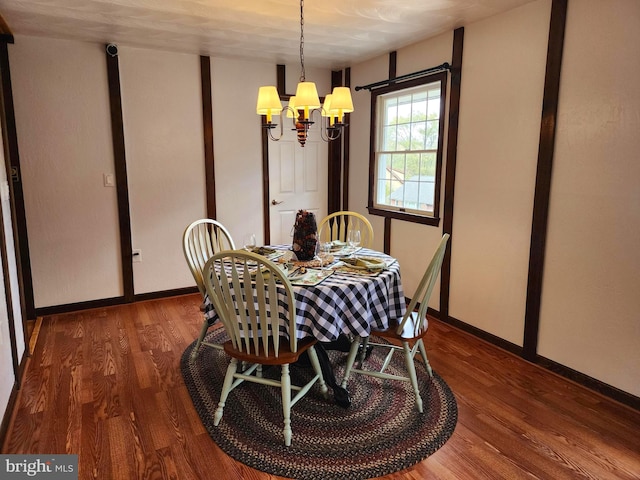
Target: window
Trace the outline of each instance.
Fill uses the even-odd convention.
[[[372,91],[372,107],[375,113],[372,125],[372,147],[370,167],[370,189],[368,210],[372,214],[403,219],[416,222],[437,225],[439,221],[440,180],[442,163],[446,73],[441,73],[385,87]]]

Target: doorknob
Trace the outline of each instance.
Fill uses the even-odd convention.
[[[276,205],[278,205],[284,202],[282,201],[278,201],[274,199],[271,202],[271,204],[275,206]]]

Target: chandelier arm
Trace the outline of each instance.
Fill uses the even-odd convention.
[[[272,129],[276,127],[278,125],[273,125],[270,127],[265,125],[265,129],[266,127],[269,138],[273,141],[279,141],[283,136],[284,130],[283,132],[283,127],[284,119],[282,116],[282,111],[280,114],[280,121],[279,125],[280,129],[280,133],[279,136],[275,137],[272,132]]]
[[[326,136],[329,142],[330,141],[336,140],[340,137],[342,132],[342,128],[334,128],[332,129],[327,129],[327,133]],[[335,134],[331,134],[328,132],[336,132]]]

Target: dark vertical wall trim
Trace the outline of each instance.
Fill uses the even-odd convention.
[[[270,195],[269,184],[270,178],[269,165],[268,132],[262,127],[261,139],[262,153],[262,173],[263,195],[263,235],[265,244],[270,244]],[[288,100],[289,95],[282,93],[286,91],[286,69],[285,65],[277,64],[277,83],[276,87],[280,95],[281,100],[286,96]]]
[[[464,28],[460,27],[454,31],[451,71],[451,93],[449,107],[449,115],[446,164],[443,221],[443,233],[449,233],[451,238],[443,260],[441,275],[440,304],[440,315],[442,320],[447,321],[449,317],[449,304],[451,261],[451,255],[454,237],[452,231],[454,207],[455,180],[457,156],[457,147],[461,83],[462,63],[464,36]]]
[[[206,179],[206,194],[207,214],[208,218],[217,219],[216,200],[215,167],[214,154],[212,112],[212,88],[211,76],[210,57],[206,56],[200,56],[201,83],[202,97],[203,126],[204,144],[205,173]]]
[[[383,250],[386,254],[390,255],[391,245],[391,217],[385,216],[384,219],[384,243]]]
[[[391,224],[392,222],[391,217],[385,216],[384,221],[384,243],[383,250],[385,254],[390,254],[391,248]],[[389,53],[389,57],[388,78],[391,79],[395,78],[397,74],[397,51],[393,51]]]
[[[396,78],[397,72],[397,51],[393,51],[389,53],[389,72],[388,70],[389,79],[393,79]]]
[[[18,369],[19,365],[17,349],[17,342],[15,328],[15,320],[13,309],[13,299],[11,289],[11,281],[9,271],[9,262],[7,252],[7,246],[4,225],[4,215],[1,207],[0,210],[0,251],[1,265],[3,270],[4,284],[4,292],[6,300],[7,316],[9,331],[11,354],[12,352],[12,363],[14,374],[14,385],[20,385],[21,374]],[[26,348],[25,352],[28,352],[28,342],[25,342]]]
[[[542,285],[551,184],[560,78],[567,9],[567,0],[552,0],[547,58],[540,131],[539,149],[534,199],[527,291],[523,348],[524,358],[531,361],[535,360],[537,351]]]
[[[327,188],[327,212],[332,213],[341,210],[341,201],[342,195],[341,191],[342,183],[342,137],[340,139],[328,142],[328,172],[327,179],[328,183]],[[342,71],[331,71],[331,91],[334,87],[342,85]]]
[[[14,241],[18,274],[21,293],[21,306],[24,318],[36,320],[35,310],[27,228],[18,145],[9,61],[7,43],[0,42],[0,78],[2,94],[2,119],[4,152],[10,191],[14,229]],[[25,341],[28,340],[25,327]]]
[[[277,88],[278,92],[281,92],[281,95],[286,95],[286,69],[285,65],[279,65],[281,64],[277,65]]]
[[[350,129],[349,125],[350,121],[350,114],[346,113],[344,122],[346,123],[342,134],[343,150],[343,162],[342,169],[343,173],[342,186],[343,195],[342,196],[342,210],[349,210],[349,191],[350,147]],[[351,71],[350,68],[346,68],[345,71],[344,86],[351,87],[350,75]]]
[[[268,132],[265,128],[261,128],[262,142],[262,167],[263,199],[263,229],[264,243],[268,245],[270,242],[270,211],[269,168]]]
[[[3,41],[0,44],[0,68],[1,84],[0,112],[2,127],[2,140],[5,158],[4,163],[9,189],[9,195],[12,219],[11,226],[14,239],[15,260],[17,265],[22,317],[17,319],[14,315],[14,300],[11,289],[11,282],[5,229],[4,214],[0,207],[0,256],[4,280],[4,291],[6,302],[8,326],[9,330],[9,339],[14,377],[13,392],[19,389],[25,364],[20,362],[18,355],[16,332],[15,325],[17,321],[22,322],[24,343],[26,347],[24,355],[28,355],[29,349],[29,344],[26,333],[25,306],[21,276],[20,247],[16,222],[16,211],[14,199],[14,187],[11,173],[13,166],[12,153],[17,163],[18,148],[9,65],[7,43]],[[12,393],[7,411],[10,412],[13,407],[12,401],[15,401],[15,397]],[[6,431],[6,425],[3,420],[2,431]],[[22,217],[24,221],[24,211],[22,203]]]
[[[14,375],[14,385],[19,385],[21,377],[18,367],[19,363],[17,349],[17,341],[15,327],[15,321],[18,320],[14,317],[13,306],[13,298],[11,290],[11,283],[5,231],[4,224],[4,213],[0,207],[0,251],[1,265],[3,270],[4,284],[4,291],[6,299],[7,317],[9,330],[10,346],[12,357],[12,363]],[[7,172],[7,181],[10,186],[11,180],[9,158],[6,153],[9,149],[7,143],[8,136],[6,132],[7,127],[6,122],[7,117],[5,99],[5,77],[8,76],[8,55],[7,44],[3,42],[0,45],[0,73],[2,76],[2,114],[3,146],[5,154],[5,163],[4,167]],[[23,330],[25,326],[24,319],[19,319],[23,324]],[[29,344],[25,336],[25,345]],[[18,256],[16,250],[16,262]]]
[[[119,220],[123,289],[125,302],[134,302],[134,291],[132,257],[132,246],[127,176],[124,134],[122,111],[118,55],[112,56],[106,53],[107,69],[113,146]]]

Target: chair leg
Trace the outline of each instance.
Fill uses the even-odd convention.
[[[369,336],[362,338],[362,347],[360,351],[360,353],[358,357],[358,363],[360,367],[361,369],[364,363],[365,359],[367,355],[367,351],[369,340]]]
[[[195,346],[191,354],[191,360],[195,360],[197,357],[199,350],[199,348],[205,337],[209,327],[208,321],[205,319],[202,326],[200,334],[198,338]]]
[[[405,360],[406,368],[408,372],[415,395],[416,399],[416,405],[420,413],[423,413],[423,402],[419,390],[413,357],[411,350],[409,347],[408,342],[403,342],[403,347],[405,355]]]
[[[218,426],[219,423],[223,415],[223,412],[227,397],[230,392],[234,377],[237,370],[238,360],[234,358],[232,358],[228,366],[224,381],[220,398],[214,417],[214,426]]]
[[[284,436],[285,446],[290,446],[291,444],[292,433],[290,416],[291,406],[291,385],[289,371],[289,364],[284,364],[281,368],[281,384],[282,404],[284,420],[284,428],[283,432]]]
[[[355,362],[358,351],[362,338],[360,337],[355,337],[352,342],[350,350],[347,359],[346,363],[344,376],[341,385],[342,388],[346,388],[347,383],[352,369]]]
[[[418,344],[422,358],[424,362],[428,373],[430,377],[433,377],[433,373],[432,368],[428,360],[425,346],[422,339],[418,339]]]
[[[324,378],[317,353],[313,345],[308,351],[309,357],[312,365],[315,372],[319,377],[318,381],[324,398],[327,399],[328,397],[328,388],[324,379]]]

